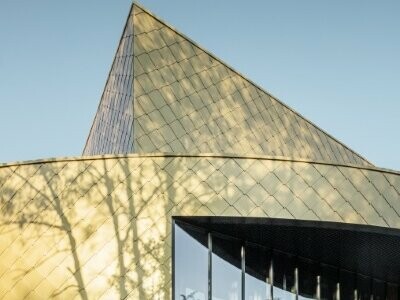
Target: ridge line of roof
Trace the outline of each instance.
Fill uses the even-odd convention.
[[[138,153],[116,154],[97,155],[91,156],[90,155],[84,156],[61,157],[38,159],[34,160],[20,161],[5,163],[0,163],[0,169],[8,167],[26,165],[31,165],[47,163],[94,160],[103,160],[125,158],[183,158],[211,158],[234,159],[249,159],[256,160],[279,161],[298,163],[303,163],[319,165],[323,165],[337,167],[343,167],[362,170],[366,170],[396,175],[400,176],[400,171],[372,166],[366,166],[354,164],[336,163],[325,161],[318,161],[301,158],[279,156],[259,155],[243,155],[224,153],[185,153],[156,152],[152,153]]]
[[[200,45],[195,41],[165,21],[157,15],[145,8],[135,0],[133,0],[132,6],[136,6],[143,10],[146,13],[155,18],[164,25],[166,26],[198,48],[206,53],[232,71],[244,79],[269,96],[301,118],[332,139],[357,156],[372,166],[376,166],[373,164],[363,156],[358,153],[342,142],[321,128],[304,116],[298,112],[294,109],[283,102],[277,97],[273,95],[262,87],[234,68],[227,63],[222,59],[218,57],[211,52]]]

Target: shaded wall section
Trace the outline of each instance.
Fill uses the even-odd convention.
[[[153,155],[133,155],[125,157],[98,157],[48,161],[0,166],[0,299],[42,299],[46,298],[81,299],[168,299],[171,295],[171,215],[199,216],[244,216],[333,221],[400,228],[400,174],[383,170],[273,159],[267,157],[179,156]]]
[[[115,154],[122,153],[129,153],[133,152],[133,58],[133,17],[130,11],[125,25],[107,80],[89,135],[87,139],[83,153],[85,155],[91,155],[111,153]]]

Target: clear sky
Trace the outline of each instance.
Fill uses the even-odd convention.
[[[141,0],[141,4],[191,38],[325,130],[378,166],[400,170],[400,1],[344,0],[331,1],[311,0],[302,1],[294,0],[217,0]],[[62,156],[81,155],[130,6],[131,0],[0,0],[0,162]]]

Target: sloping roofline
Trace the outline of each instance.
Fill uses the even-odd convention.
[[[130,11],[132,11],[135,5],[146,13],[153,17],[180,36],[189,42],[194,46],[198,48],[216,60],[236,74],[272,98],[276,101],[311,125],[342,146],[359,157],[367,163],[374,166],[371,162],[361,155],[324,130],[292,108],[286,104],[256,83],[221,59],[209,51],[168,23],[158,16],[151,12],[145,8],[135,0],[132,3]],[[130,15],[129,13],[128,19]]]
[[[97,106],[96,112],[94,115],[93,120],[91,123],[90,129],[88,133],[82,153],[83,154],[86,148],[89,141],[90,136],[96,120],[97,113],[100,109],[102,102],[103,97],[106,90],[107,82],[109,81],[113,67],[114,63],[117,58],[119,47],[124,36],[124,34],[127,24],[128,26],[128,21],[133,10],[133,6],[138,4],[134,2],[132,2],[128,15],[127,15],[125,23],[118,42],[116,47],[112,62],[107,75],[106,81]]]

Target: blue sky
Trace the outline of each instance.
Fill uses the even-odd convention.
[[[287,104],[378,166],[400,170],[400,37],[400,1],[360,1],[284,0],[280,1],[194,0],[141,0],[141,4],[260,85]],[[1,0],[0,8],[0,162],[62,156],[80,155],[93,119],[130,5],[131,0],[68,0]]]

